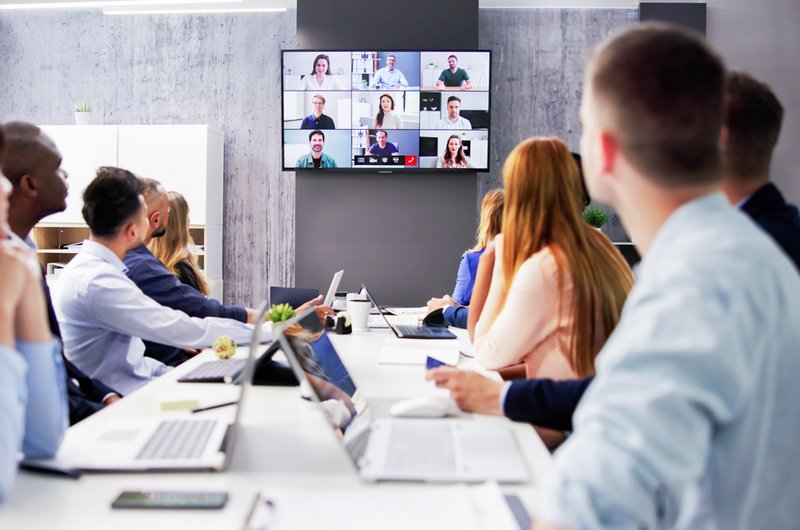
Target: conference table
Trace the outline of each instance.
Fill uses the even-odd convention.
[[[239,432],[230,468],[223,472],[181,473],[132,473],[84,474],[79,480],[20,471],[10,494],[0,509],[0,529],[84,529],[88,528],[153,530],[164,528],[218,529],[241,528],[257,494],[261,489],[301,488],[305,491],[352,491],[352,502],[357,503],[359,494],[371,488],[393,488],[402,503],[402,492],[437,486],[418,483],[367,483],[358,478],[352,463],[319,407],[301,397],[299,387],[254,386],[249,388],[244,401]],[[227,401],[239,390],[236,385],[205,383],[178,383],[176,379],[200,363],[214,358],[214,352],[206,350],[194,358],[68,430],[62,448],[90,443],[108,422],[141,417],[179,417],[190,414],[189,410],[161,411],[161,402],[168,396],[196,397],[207,403]],[[330,336],[359,389],[370,403],[390,402],[399,398],[448,395],[424,379],[425,366],[378,364],[378,353],[383,342],[393,336],[389,329],[371,329],[366,332]],[[223,510],[114,510],[109,505],[122,490],[157,490],[226,491],[231,495],[227,505]],[[530,425],[514,423],[500,417],[473,415],[474,421],[507,423],[511,428],[530,472],[530,479],[524,484],[501,484],[503,493],[516,495],[529,510],[535,504],[537,485],[554,468],[550,455]],[[461,356],[459,367],[478,369],[473,359]],[[229,407],[200,414],[223,414]],[[247,348],[239,348],[238,356],[246,355]],[[466,341],[462,332],[458,340]]]

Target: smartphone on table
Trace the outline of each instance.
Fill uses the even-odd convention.
[[[194,491],[156,491],[152,490],[148,491],[138,490],[140,491],[123,491],[112,503],[111,507],[117,509],[222,509],[227,503],[229,496],[228,492]]]

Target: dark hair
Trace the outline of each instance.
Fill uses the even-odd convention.
[[[320,99],[324,105],[326,102],[326,100],[324,96],[320,94],[315,94],[312,98],[312,102],[313,104],[313,99]]]
[[[460,103],[461,103],[461,99],[456,96],[450,96],[447,100],[448,105],[451,101],[457,101]]]
[[[311,74],[312,75],[316,74],[316,66],[319,60],[322,59],[326,60],[327,64],[327,70],[324,75],[331,75],[330,68],[330,60],[327,54],[318,54],[314,60],[312,69]]]
[[[457,60],[458,62],[457,56],[453,54],[452,54],[448,56],[447,59],[451,58],[451,57]]]
[[[461,140],[460,136],[456,134],[453,134],[448,137],[445,148],[445,152],[443,158],[444,166],[447,167],[449,161],[451,165],[458,167],[466,166],[466,158],[463,152],[463,143]],[[459,148],[454,159],[451,157],[449,147],[450,140],[454,138],[459,139]]]
[[[6,177],[14,186],[18,185],[21,177],[33,169],[42,155],[42,145],[40,141],[42,133],[41,129],[35,125],[26,122],[17,121],[7,123],[2,126],[5,137],[5,146],[2,159],[2,170]]]
[[[308,138],[310,143],[313,136],[316,135],[321,135],[323,139],[323,141],[325,140],[325,136],[324,133],[320,130],[315,130],[310,133]]]
[[[758,81],[746,73],[732,71],[728,73],[726,81],[726,107],[725,124],[728,130],[728,139],[723,149],[724,155],[723,160],[727,176],[742,180],[754,177],[763,177],[768,175],[772,152],[778,140],[784,113],[783,106],[767,84]]]
[[[376,118],[376,126],[381,127],[383,126],[383,120],[385,116],[382,106],[382,101],[384,97],[390,98],[391,104],[391,110],[394,110],[395,106],[394,100],[391,95],[387,94],[382,94],[379,99],[379,111]]]
[[[387,131],[382,129],[379,129],[375,131],[375,134],[376,140],[379,133],[384,133],[388,140],[388,133]]]
[[[83,194],[84,205],[82,211],[83,216],[93,235],[101,237],[114,237],[124,225],[136,215],[140,213],[143,206],[139,198],[142,193],[142,183],[134,174],[127,170],[115,167],[99,167],[95,179],[88,185]]]
[[[395,60],[397,59],[395,55],[391,54],[387,56],[387,62],[389,58],[394,58]]]
[[[724,66],[721,59],[699,34],[662,23],[645,23],[623,30],[599,47],[589,62],[589,79],[595,107],[603,117],[601,126],[613,133],[625,155],[636,169],[664,187],[709,183],[719,179],[720,153],[718,145],[723,113]]]

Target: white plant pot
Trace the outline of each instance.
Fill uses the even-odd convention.
[[[79,112],[74,112],[76,125],[92,125],[92,112]]]

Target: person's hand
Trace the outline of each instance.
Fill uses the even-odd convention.
[[[475,372],[446,367],[441,367],[427,372],[426,379],[434,381],[437,387],[449,389],[452,397],[460,409],[466,412],[473,412],[498,415],[503,415],[499,402],[501,393],[504,383],[489,379]]]
[[[103,402],[103,404],[107,406],[112,404],[120,400],[121,398],[119,395],[115,394],[110,394]]]
[[[295,309],[295,313],[299,314],[310,308],[310,307],[319,305],[324,299],[322,295],[318,295],[318,296],[308,301]]]
[[[432,298],[428,300],[427,305],[427,309],[428,313],[436,310],[441,308],[445,308],[452,305],[457,305],[456,303],[449,295],[445,294],[442,298]]]
[[[334,313],[333,309],[329,306],[319,305],[314,308],[315,313],[320,320],[322,324],[326,324],[326,317],[330,315],[331,317]]]

